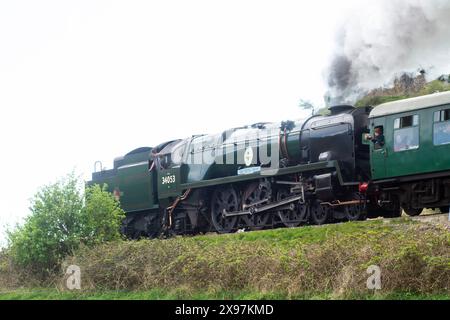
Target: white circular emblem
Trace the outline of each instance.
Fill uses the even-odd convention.
[[[246,166],[250,166],[252,164],[253,160],[253,151],[252,147],[247,147],[244,154],[244,161]]]

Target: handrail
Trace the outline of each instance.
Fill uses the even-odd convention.
[[[94,164],[94,173],[99,172],[98,170],[97,172],[98,163],[100,166],[100,172],[103,171],[103,166],[101,161],[96,161]]]

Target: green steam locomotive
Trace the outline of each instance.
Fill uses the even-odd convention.
[[[450,93],[438,93],[431,95],[384,104],[374,107],[356,108],[345,105],[331,107],[329,116],[314,115],[303,121],[288,121],[280,123],[259,123],[229,130],[213,135],[202,135],[166,142],[154,147],[139,148],[115,159],[113,169],[95,171],[89,184],[107,184],[110,191],[117,197],[127,214],[121,231],[129,238],[154,237],[164,234],[193,234],[210,232],[227,233],[241,229],[252,230],[279,227],[295,227],[305,224],[323,224],[335,221],[350,221],[379,216],[392,217],[401,215],[402,208],[408,215],[419,215],[424,208],[439,208],[446,211],[450,202]]]

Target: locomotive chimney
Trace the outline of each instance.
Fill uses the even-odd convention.
[[[350,105],[333,105],[328,108],[328,110],[330,110],[331,115],[334,115],[342,113],[353,110],[356,108]]]
[[[354,108],[353,106],[349,104],[343,96],[333,94],[333,93],[329,91],[324,95],[325,104],[329,111],[330,111],[331,115],[335,115],[341,113],[351,110],[355,109]]]

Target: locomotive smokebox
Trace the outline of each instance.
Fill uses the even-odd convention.
[[[342,113],[351,111],[355,109],[356,108],[350,105],[340,104],[342,105],[334,105],[329,107],[328,110],[330,110],[331,114],[332,115],[336,115]]]

